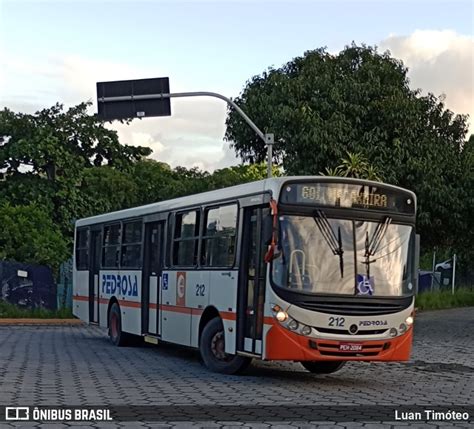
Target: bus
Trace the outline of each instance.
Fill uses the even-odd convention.
[[[140,338],[154,344],[168,342],[199,349],[204,364],[212,371],[230,374],[242,371],[253,359],[295,361],[312,373],[331,373],[340,369],[346,361],[404,361],[409,359],[412,343],[419,244],[415,233],[416,195],[410,191],[384,183],[348,178],[303,176],[273,178],[81,219],[76,222],[73,277],[73,314],[85,322],[107,328],[112,344],[122,346]]]

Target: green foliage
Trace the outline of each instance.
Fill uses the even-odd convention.
[[[180,195],[184,192],[183,188],[184,184],[179,181],[176,174],[167,164],[150,159],[145,159],[135,164],[133,172],[134,182],[137,189],[136,200],[136,204],[147,204],[168,199]]]
[[[473,198],[473,138],[466,142],[467,115],[457,115],[445,108],[443,96],[438,98],[431,94],[422,97],[420,91],[410,89],[406,66],[387,52],[382,54],[372,47],[351,45],[335,56],[322,49],[307,52],[277,69],[271,68],[250,80],[239,97],[234,100],[255,122],[265,132],[273,132],[277,140],[274,149],[275,161],[280,162],[288,175],[317,174],[322,171],[328,174],[356,176],[364,167],[370,176],[414,191],[418,198],[418,227],[424,248],[451,247],[464,254],[474,248],[472,220]],[[226,122],[226,137],[243,161],[260,162],[265,159],[266,148],[232,108]],[[348,152],[352,154],[341,167],[340,162]],[[470,262],[474,266],[474,256],[471,251]],[[361,165],[361,159],[366,160],[367,166]]]
[[[459,307],[470,306],[474,306],[474,290],[465,288],[456,288],[454,294],[449,290],[444,291],[426,292],[417,295],[415,305],[419,310],[432,310]]]
[[[342,163],[334,168],[326,167],[325,172],[320,172],[321,175],[344,177],[348,177],[378,181],[382,181],[376,168],[369,164],[365,157],[359,153],[355,153],[347,152],[347,158],[341,158]]]
[[[195,168],[187,169],[183,167],[172,169],[167,164],[144,158],[151,152],[149,148],[133,147],[120,144],[116,132],[108,129],[93,116],[87,114],[88,103],[83,103],[66,111],[59,104],[31,115],[13,112],[7,109],[0,111],[0,171],[6,171],[6,180],[0,183],[0,200],[5,203],[0,209],[0,257],[26,263],[47,264],[56,271],[60,264],[72,253],[73,224],[76,219],[233,185],[266,177],[266,167],[262,165],[241,166],[218,170],[213,174]]]
[[[114,211],[134,206],[137,200],[138,186],[134,181],[131,173],[119,170],[110,166],[102,166],[85,169],[82,176],[81,184],[79,188],[84,204],[84,213],[78,213],[79,217],[93,216],[102,213]]]
[[[173,170],[166,164],[149,159],[136,162],[133,174],[133,179],[137,188],[136,194],[137,198],[136,205],[156,202],[164,200],[222,188],[267,178],[267,169],[266,164],[241,165],[217,170],[213,174],[194,168],[188,169],[184,167],[177,167]],[[279,167],[274,167],[273,172],[274,177],[280,175]]]
[[[266,163],[258,163],[260,164],[242,165],[217,170],[209,177],[209,189],[217,189],[260,180],[267,178],[267,167]],[[280,169],[276,166],[273,166],[272,173],[273,177],[277,177],[281,175]]]
[[[30,309],[26,309],[20,308],[14,305],[4,301],[0,300],[0,318],[14,318],[16,319],[20,318],[51,319],[72,319],[73,317],[71,309],[67,308],[56,310],[49,310],[41,308]]]
[[[149,148],[128,146],[120,144],[117,133],[106,128],[102,122],[86,112],[91,103],[82,103],[65,111],[61,104],[39,111],[33,115],[13,112],[8,109],[0,110],[0,171],[5,172],[5,181],[0,183],[0,201],[7,203],[0,209],[1,229],[0,234],[0,258],[48,265],[56,270],[61,262],[71,253],[73,222],[77,218],[130,206],[137,201],[133,198],[136,188],[128,173],[137,161],[152,153]]]
[[[117,133],[108,129],[94,116],[89,115],[87,110],[91,103],[82,103],[65,111],[60,103],[48,109],[41,110],[33,115],[13,112],[7,108],[0,112],[0,170],[6,172],[6,182],[0,191],[0,197],[14,205],[21,205],[33,203],[52,213],[53,219],[65,234],[71,233],[72,228],[71,220],[77,218],[90,211],[89,201],[84,200],[84,196],[79,188],[85,169],[106,165],[120,171],[130,170],[134,162],[150,154],[150,148],[129,146],[120,144]]]
[[[57,271],[59,264],[67,258],[68,254],[67,239],[63,237],[59,229],[52,221],[50,213],[46,212],[42,209],[33,205],[27,206],[11,206],[6,204],[0,207],[0,255],[0,259],[11,259],[22,262],[48,265],[55,271]]]

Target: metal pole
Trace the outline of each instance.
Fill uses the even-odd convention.
[[[274,142],[274,138],[273,134],[264,134],[237,104],[229,98],[218,93],[202,91],[197,92],[185,92],[181,93],[159,94],[138,95],[109,97],[98,97],[98,101],[103,103],[108,102],[121,101],[144,100],[154,99],[187,97],[202,96],[206,96],[218,98],[224,101],[235,109],[240,115],[264,142],[267,146],[268,158],[268,177],[271,177],[272,173],[272,150],[271,146]]]
[[[267,147],[267,177],[270,178],[272,177],[272,144],[268,144]]]
[[[455,253],[453,256],[453,264],[452,281],[452,293],[454,296],[455,286],[455,278],[456,264],[456,260],[457,258]]]
[[[433,291],[434,281],[435,272],[436,256],[436,251],[434,251],[433,254],[432,268],[431,285],[431,292]]]
[[[268,178],[272,178],[272,159],[273,157],[272,150],[274,142],[274,135],[270,133],[266,134],[265,135],[265,142],[267,145],[267,174]]]

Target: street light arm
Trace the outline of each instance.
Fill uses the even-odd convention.
[[[247,123],[264,142],[267,146],[268,154],[268,178],[272,177],[272,146],[274,143],[274,138],[273,134],[264,134],[237,104],[229,98],[221,94],[212,92],[202,91],[197,92],[187,92],[163,94],[162,93],[156,94],[137,95],[108,97],[99,97],[97,102],[103,102],[101,103],[110,102],[141,100],[188,97],[205,96],[218,98],[224,101],[229,105],[233,107]]]

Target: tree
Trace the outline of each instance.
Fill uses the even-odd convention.
[[[321,171],[335,171],[346,152],[361,154],[376,171],[380,172],[384,181],[414,190],[418,197],[419,206],[418,227],[422,234],[422,243],[426,246],[455,244],[462,221],[462,189],[465,183],[465,167],[460,160],[467,131],[467,115],[456,115],[445,108],[443,97],[438,98],[431,94],[422,97],[419,90],[410,90],[406,66],[387,52],[380,55],[376,48],[352,45],[336,55],[329,54],[325,49],[310,51],[277,69],[271,68],[248,82],[242,93],[235,101],[265,132],[272,131],[278,139],[274,149],[275,159],[281,162],[286,173],[291,175],[316,174]],[[226,138],[244,161],[259,162],[265,160],[266,150],[263,144],[234,111],[230,110],[227,120]]]
[[[134,164],[133,179],[136,186],[136,205],[147,204],[164,200],[222,188],[267,178],[266,164],[258,164],[234,166],[217,170],[212,173],[201,170],[195,167],[189,169],[180,166],[173,169],[167,164],[150,159],[145,159]],[[274,176],[279,176],[279,171],[276,166],[273,172]]]
[[[348,177],[378,181],[382,181],[379,173],[376,168],[369,164],[365,157],[359,153],[355,153],[347,152],[347,158],[341,158],[342,163],[334,168],[326,168],[324,172],[320,172],[321,175]]]
[[[81,185],[79,189],[84,205],[82,216],[91,216],[127,208],[137,205],[139,189],[134,176],[131,172],[121,171],[115,168],[105,165],[106,166],[94,167],[85,169],[82,176]]]
[[[72,231],[71,220],[89,212],[90,208],[80,192],[80,186],[86,169],[104,165],[123,171],[131,169],[134,162],[150,154],[150,148],[129,146],[120,144],[117,133],[106,128],[98,118],[87,113],[90,103],[82,103],[65,111],[62,105],[58,104],[50,108],[31,114],[16,113],[8,109],[0,110],[0,171],[5,171],[6,181],[0,192],[1,196],[13,204],[28,204],[33,202],[51,212],[55,221],[65,233]]]
[[[57,271],[61,262],[68,258],[68,253],[67,241],[62,235],[60,230],[52,221],[50,214],[46,213],[43,208],[40,208],[33,205],[23,206],[12,206],[5,204],[0,207],[0,258],[1,259],[9,259],[19,261],[25,263],[32,263],[48,265],[55,271]]]
[[[267,178],[267,167],[266,163],[260,163],[258,164],[242,165],[234,166],[217,170],[209,177],[209,189],[218,189],[222,188],[260,180]],[[280,169],[274,165],[272,173],[275,178],[281,175]]]
[[[469,139],[463,147],[461,154],[462,171],[465,173],[465,181],[456,185],[460,188],[460,200],[462,201],[460,218],[458,222],[459,228],[456,241],[453,246],[453,250],[460,256],[460,262],[463,267],[469,267],[474,271],[474,217],[473,213],[474,205],[474,134],[472,134]]]

